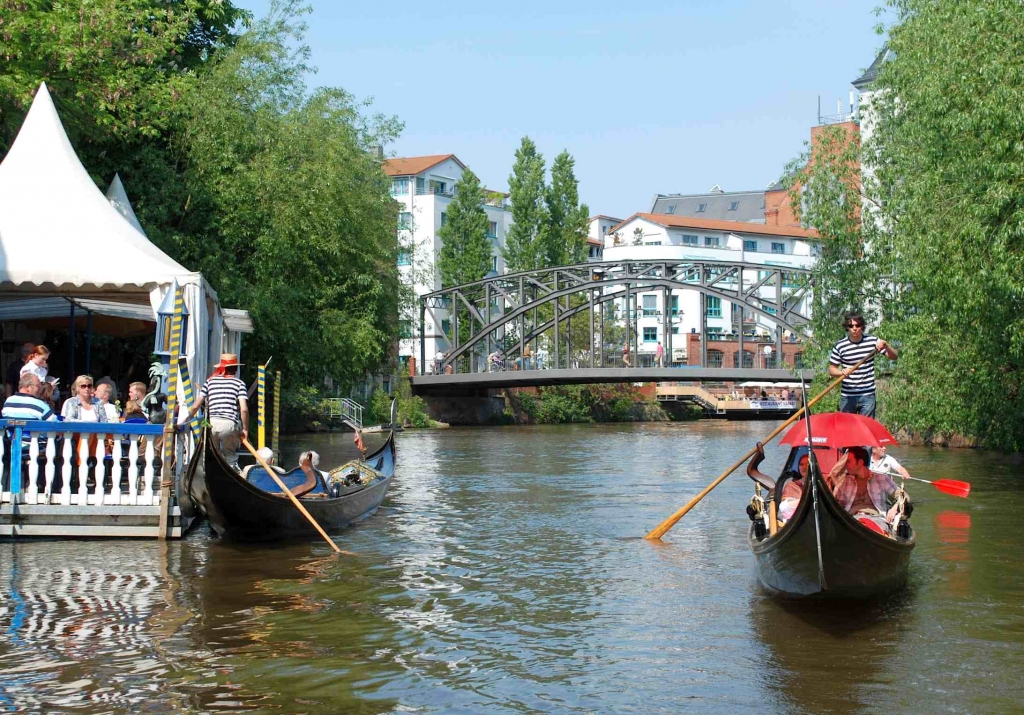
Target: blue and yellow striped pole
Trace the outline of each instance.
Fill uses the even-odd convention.
[[[171,333],[169,349],[170,363],[166,419],[164,429],[162,449],[162,461],[160,491],[159,540],[166,540],[167,536],[170,506],[170,494],[172,465],[175,445],[175,411],[177,399],[178,370],[174,369],[181,351],[184,304],[182,288],[174,283],[174,311],[171,324]]]
[[[273,419],[272,444],[272,449],[275,455],[279,454],[279,444],[281,405],[282,376],[280,371],[276,371],[275,377],[274,396]]]
[[[184,408],[189,411],[195,403],[194,386],[191,380],[187,360],[184,355],[179,358],[179,368],[185,400]],[[193,416],[189,423],[194,437],[198,440],[201,428],[201,424],[198,416]]]
[[[262,448],[266,447],[265,440],[266,412],[266,397],[265,393],[266,383],[266,365],[260,365],[258,368],[257,387],[258,405],[257,418],[258,416],[258,430],[257,434],[258,442],[258,448]]]

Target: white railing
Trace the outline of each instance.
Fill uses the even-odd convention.
[[[73,422],[0,420],[0,427],[10,439],[0,440],[0,503],[43,504],[89,506],[117,505],[126,506],[150,506],[160,504],[160,455],[156,443],[163,433],[163,425],[143,424],[108,424]],[[175,475],[179,481],[193,446],[191,432],[180,432],[175,447]]]
[[[362,429],[363,423],[363,406],[349,398],[326,398],[323,402],[324,416],[331,419],[338,419],[351,425],[355,429]]]

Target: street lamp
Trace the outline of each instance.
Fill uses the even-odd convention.
[[[773,350],[772,346],[766,344],[763,349],[764,359],[764,368],[767,369],[769,360]]]

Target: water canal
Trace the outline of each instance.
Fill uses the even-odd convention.
[[[376,713],[381,712],[758,712],[1019,712],[1024,703],[1024,571],[1019,554],[1024,528],[1024,484],[1019,463],[993,453],[902,448],[893,451],[918,477],[966,479],[975,485],[971,500],[957,500],[916,484],[914,522],[919,535],[908,589],[893,598],[862,608],[778,603],[758,589],[746,540],[749,479],[738,474],[727,480],[657,546],[640,538],[772,427],[764,423],[703,422],[683,424],[552,426],[409,432],[399,435],[399,471],[382,512],[343,535],[343,546],[355,555],[334,558],[322,543],[267,547],[224,544],[199,527],[184,542],[60,542],[0,544],[0,710],[91,713],[132,711]],[[341,434],[310,438],[329,464],[351,457],[351,439]],[[769,463],[776,472],[783,450],[770,448]]]

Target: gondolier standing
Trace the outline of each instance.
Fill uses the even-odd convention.
[[[224,353],[221,357],[220,363],[216,365],[214,374],[203,384],[198,398],[189,412],[186,421],[194,416],[204,404],[208,404],[207,413],[211,426],[211,433],[217,447],[228,463],[234,465],[237,461],[236,453],[242,438],[248,438],[248,419],[247,392],[245,384],[237,375],[240,365],[237,354]]]
[[[885,341],[874,336],[865,334],[865,320],[860,313],[849,313],[843,323],[848,335],[836,343],[830,354],[828,373],[834,377],[843,377],[839,412],[859,414],[874,418],[876,410],[874,364],[874,353],[884,352],[891,361],[898,359],[898,352]],[[854,371],[853,367],[868,355],[872,356]]]

